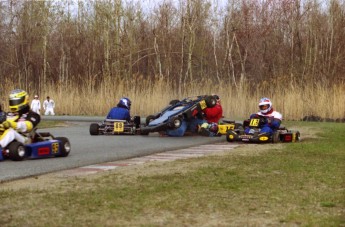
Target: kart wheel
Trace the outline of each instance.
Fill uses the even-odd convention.
[[[215,97],[213,96],[209,96],[205,98],[205,100],[207,107],[211,108],[215,106],[217,103],[217,101]]]
[[[227,141],[230,142],[234,142],[237,137],[236,133],[234,133],[234,132],[230,130],[230,131],[227,132],[226,137]]]
[[[13,143],[12,141],[8,147],[9,151],[9,158],[14,161],[21,161],[26,157],[26,153],[24,145],[22,143],[15,141]]]
[[[272,136],[272,143],[276,143],[282,141],[280,140],[280,136],[279,132],[274,132]]]
[[[71,146],[69,140],[65,137],[57,137],[54,139],[61,141],[62,148],[61,146],[60,150],[60,154],[56,155],[56,157],[67,157],[69,154],[71,150]]]
[[[91,136],[92,135],[99,135],[99,125],[96,123],[92,123],[90,126],[89,131]]]
[[[141,130],[140,135],[145,135],[145,136],[149,135],[149,132],[146,132],[142,131]]]
[[[179,102],[181,101],[179,100],[171,100],[169,103],[169,105],[174,105],[178,103]]]
[[[180,128],[182,124],[182,119],[178,117],[179,118],[175,118],[172,122],[174,129]]]
[[[154,120],[155,120],[156,117],[154,115],[150,115],[146,117],[146,125],[149,125],[150,122]]]
[[[296,142],[300,141],[300,132],[298,131],[296,132],[295,133],[295,141],[292,142]]]

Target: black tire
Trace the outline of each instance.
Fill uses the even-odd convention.
[[[90,126],[89,131],[91,136],[92,135],[99,135],[99,125],[96,123],[92,123]]]
[[[22,161],[26,156],[26,152],[25,147],[22,143],[15,141],[14,141],[10,143],[8,147],[9,151],[9,158],[14,161]]]
[[[146,117],[146,121],[145,122],[147,126],[151,121],[152,121],[156,119],[157,118],[153,115],[150,115]]]
[[[145,136],[149,135],[149,132],[147,131],[141,131],[140,129],[140,135],[144,135]]]
[[[272,136],[272,143],[276,143],[281,142],[280,137],[280,136],[279,132],[274,132]]]
[[[182,123],[182,119],[179,117],[176,118],[172,120],[174,121],[171,122],[173,126],[174,129],[177,129],[181,127]]]
[[[226,134],[226,140],[229,142],[234,142],[236,138],[236,134],[235,136],[234,134],[230,129]]]
[[[208,108],[210,108],[214,107],[217,103],[217,101],[215,97],[213,96],[207,96],[205,99],[206,104]]]
[[[69,141],[66,137],[56,137],[55,139],[60,141],[60,154],[56,155],[56,157],[67,157],[69,154],[71,150],[71,145]]]
[[[179,100],[171,100],[169,103],[169,105],[174,105],[178,103],[179,102],[181,101]]]
[[[296,133],[295,142],[299,142],[301,140],[300,137],[300,133],[298,130]]]

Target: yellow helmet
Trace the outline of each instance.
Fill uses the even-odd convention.
[[[12,91],[11,92],[9,98],[9,105],[11,112],[19,112],[24,109],[29,107],[29,97],[26,91],[20,89],[16,89]]]

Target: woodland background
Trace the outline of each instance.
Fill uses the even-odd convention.
[[[243,118],[256,111],[259,98],[266,96],[272,99],[277,110],[283,113],[285,119],[295,120],[311,114],[332,118],[345,118],[345,0],[229,0],[221,3],[215,0],[174,0],[151,1],[149,11],[145,1],[104,0],[100,1],[75,1],[67,0],[37,1],[9,0],[0,2],[0,97],[6,111],[9,92],[16,87],[27,90],[32,98],[34,94],[40,95],[41,101],[48,95],[56,101],[56,114],[85,115],[105,115],[121,96],[128,96],[133,101],[132,114],[149,115],[163,108],[170,100],[193,95],[217,93],[221,97],[225,116],[229,118]]]

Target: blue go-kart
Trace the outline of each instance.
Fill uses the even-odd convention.
[[[71,150],[71,145],[69,141],[66,137],[55,137],[48,132],[37,132],[35,129],[30,137],[31,143],[25,144],[19,142],[15,140],[8,145],[4,148],[0,148],[0,161],[2,160],[9,159],[15,161],[21,161],[25,159],[34,159],[54,157],[67,157]]]

